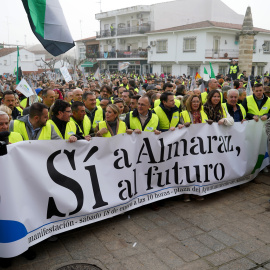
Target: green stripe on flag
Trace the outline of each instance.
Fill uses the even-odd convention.
[[[257,161],[257,162],[251,174],[255,173],[256,170],[260,168],[262,164],[264,159],[264,155],[259,155]]]
[[[32,19],[33,23],[35,27],[35,31],[39,34],[44,38],[44,28],[45,22],[46,4],[46,0],[28,0],[28,4],[30,15]]]

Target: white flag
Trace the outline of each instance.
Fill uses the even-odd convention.
[[[69,73],[67,67],[61,67],[60,69],[61,73],[63,76],[66,82],[68,82],[72,80],[72,78]]]
[[[29,97],[33,95],[34,95],[34,93],[32,89],[25,79],[23,78],[17,86],[16,89],[21,92],[24,96]]]

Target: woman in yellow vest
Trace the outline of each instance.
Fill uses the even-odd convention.
[[[96,135],[99,137],[111,137],[119,134],[126,133],[126,125],[124,121],[119,120],[119,111],[118,107],[114,104],[109,104],[106,109],[105,118],[107,120],[99,122],[97,126],[96,127]]]
[[[198,95],[191,95],[188,99],[186,103],[186,110],[180,113],[180,121],[182,124],[189,123],[193,124],[204,123],[208,120],[208,118],[206,114],[203,110],[203,108],[201,100]]]
[[[208,124],[210,119],[214,122],[216,122],[220,125],[225,125],[229,126],[234,124],[234,119],[230,115],[223,107],[221,103],[221,95],[219,91],[220,90],[213,90],[208,94],[207,98],[207,102],[204,105],[204,111],[206,114],[208,118]]]

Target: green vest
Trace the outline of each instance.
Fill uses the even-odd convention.
[[[201,92],[201,96],[202,104],[205,104],[207,100],[208,93],[207,92],[203,92],[202,94]],[[221,100],[221,104],[223,101],[223,94],[224,93],[220,92]]]
[[[48,119],[47,124],[48,122],[53,125],[56,132],[59,136],[59,137],[63,139],[68,140],[71,135],[75,135],[77,130],[76,125],[74,122],[69,121],[66,126],[65,134],[65,138],[64,139],[60,131],[57,126],[54,122],[55,121],[49,120]]]
[[[101,107],[99,106],[97,106],[97,110],[95,111],[95,115],[94,119],[92,123],[93,128],[95,128],[99,122],[100,122],[104,120],[103,117],[103,111]]]
[[[144,130],[142,130],[142,126],[140,120],[139,121],[138,117],[133,117],[133,112],[130,112],[130,128],[133,130],[138,129],[142,131],[150,132],[154,132],[154,130],[156,130],[158,126],[158,116],[156,114],[152,113],[152,116],[150,120],[145,127]]]
[[[70,121],[74,122],[78,127],[81,133],[83,133],[84,137],[85,136],[89,135],[91,128],[91,122],[87,115],[85,115],[83,121],[83,131],[82,131],[80,126],[77,123],[73,117],[70,118]]]
[[[161,131],[162,130],[167,130],[171,127],[176,127],[179,122],[179,111],[174,112],[172,116],[171,122],[169,122],[169,120],[167,116],[160,106],[157,107],[153,109],[157,115],[159,119],[159,123]]]
[[[14,126],[13,131],[16,132],[20,133],[24,140],[29,140],[29,139],[25,125],[25,123],[21,121],[17,120],[14,120]],[[47,121],[45,126],[42,127],[42,130],[38,139],[39,140],[51,140],[51,126],[48,122],[50,121]]]
[[[244,107],[240,104],[238,104],[242,113],[243,119],[247,118],[246,117],[246,111]],[[224,106],[225,111],[228,111],[227,104],[228,103],[222,103],[223,108]]]
[[[269,99],[268,97],[266,102],[261,109],[262,110],[259,110],[256,102],[254,99],[253,95],[246,97],[247,103],[247,107],[248,109],[247,113],[250,113],[254,115],[261,116],[268,113],[268,112],[270,108],[270,97]]]
[[[117,133],[118,134],[126,133],[126,126],[125,122],[124,122],[120,120],[119,123],[119,127]],[[106,122],[107,121],[103,121],[99,123],[99,129],[100,131],[103,127],[104,128],[108,129]],[[102,135],[102,137],[111,137],[111,133],[108,131],[107,133]]]
[[[188,111],[186,110],[182,112],[181,111],[181,116],[182,116],[185,123],[186,123],[190,122],[191,124],[191,119]],[[206,120],[208,120],[208,116],[206,114],[203,110],[203,108],[200,112],[201,116],[201,121],[202,123],[206,123]]]
[[[175,104],[179,109],[181,104],[180,101],[181,100],[179,100],[175,98],[174,97],[175,103]],[[155,100],[154,104],[154,108],[159,106],[160,104],[160,99],[156,99],[158,100]]]
[[[232,66],[231,64],[230,69],[230,74],[234,73],[235,75],[237,72],[237,65]]]
[[[8,138],[9,138],[9,141],[10,143],[14,143],[18,142],[23,141],[22,135],[20,133],[16,132],[10,132],[10,134]]]

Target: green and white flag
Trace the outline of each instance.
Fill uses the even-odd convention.
[[[212,78],[215,79],[215,75],[211,62],[208,63],[210,64],[211,75],[210,76],[212,80]]]
[[[28,16],[29,22],[33,32],[38,39],[46,50],[53,55],[57,56],[64,53],[70,49],[75,46],[74,42],[72,38],[64,16],[62,9],[60,5],[59,0],[22,0],[25,10]]]
[[[204,81],[208,81],[209,79],[209,75],[205,67],[204,66],[204,70],[203,79]]]

